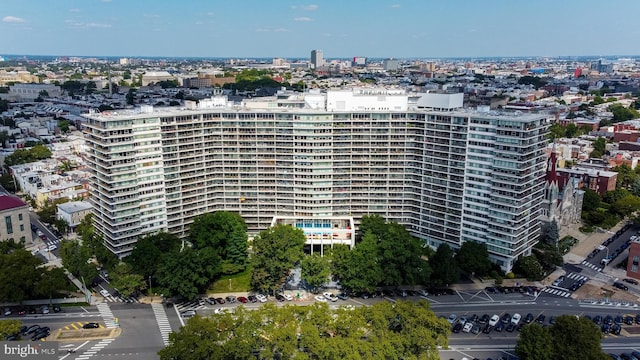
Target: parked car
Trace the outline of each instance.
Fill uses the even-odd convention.
[[[619,289],[626,291],[628,290],[628,287],[624,284],[620,282],[614,282],[613,286]]]
[[[515,313],[512,317],[511,319],[511,323],[515,325],[518,325],[521,319],[521,315],[519,313]]]
[[[267,301],[267,297],[265,295],[261,294],[257,294],[256,297],[256,298],[259,302],[264,303]]]
[[[626,282],[630,284],[637,285],[638,285],[638,281],[634,279],[626,278],[621,281]]]
[[[523,322],[527,324],[531,323],[534,319],[534,317],[532,313],[528,313],[525,317],[523,321]]]
[[[486,324],[490,320],[490,316],[487,314],[483,314],[481,318],[479,319],[479,323],[482,324]]]
[[[276,294],[276,300],[282,302],[286,301],[285,297],[281,294]]]
[[[248,302],[249,300],[248,301],[247,297],[239,296],[237,299],[238,302],[243,303],[243,304]]]
[[[544,314],[540,314],[536,319],[535,322],[539,324],[543,324],[545,320],[545,318],[546,318]]]
[[[51,333],[47,332],[38,332],[33,335],[31,339],[33,341],[37,341],[46,338]]]
[[[228,303],[235,303],[236,301],[236,297],[230,295],[225,298]]]
[[[33,325],[29,327],[28,327],[22,334],[26,336],[34,333],[41,327],[38,325]]]
[[[40,307],[40,312],[43,314],[49,314],[49,309],[47,305],[44,305]]]
[[[225,299],[224,299],[221,297],[215,299],[218,304],[224,304],[226,303]]]
[[[12,315],[12,311],[11,308],[7,307],[6,306],[3,310],[3,312],[4,316],[8,316]]]
[[[340,292],[342,293],[337,294],[338,299],[343,300],[348,300],[349,298],[347,294]]]
[[[211,297],[209,297],[205,299],[206,302],[211,305],[215,305],[216,303],[215,298]]]
[[[323,295],[327,300],[334,302],[338,300],[338,298],[332,293],[328,292],[324,292]]]
[[[249,295],[247,298],[248,301],[252,303],[256,303],[258,301],[256,296],[252,295]]]
[[[110,296],[110,294],[108,290],[104,289],[101,289],[103,290],[99,290],[101,291],[99,292],[101,296],[105,297]]]
[[[475,324],[472,322],[467,322],[464,326],[462,330],[463,332],[468,333],[471,331]]]
[[[457,323],[453,326],[452,331],[454,333],[459,333],[462,329],[462,324],[459,322]]]
[[[500,318],[499,316],[494,314],[490,319],[488,324],[491,326],[495,326],[500,320]]]
[[[480,324],[476,324],[472,327],[471,332],[471,333],[477,335],[481,330]]]
[[[101,326],[98,323],[94,322],[90,322],[85,324],[81,327],[84,329],[91,329],[98,328]]]
[[[314,297],[315,300],[321,302],[327,302],[327,300],[324,296],[318,295]]]
[[[502,317],[501,320],[502,323],[507,324],[511,321],[511,315],[509,313],[505,313]]]
[[[287,301],[291,301],[293,300],[293,296],[290,296],[292,295],[286,293],[282,293],[282,294]]]
[[[457,316],[456,314],[450,314],[447,320],[448,320],[449,323],[452,324],[456,322]]]
[[[55,303],[52,307],[54,312],[56,313],[61,312],[61,308],[60,305],[56,304]]]
[[[192,317],[196,315],[196,311],[192,310],[187,310],[180,313],[181,317],[186,318]]]

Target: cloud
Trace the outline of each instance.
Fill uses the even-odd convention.
[[[105,3],[109,3],[113,0],[100,0]]]
[[[69,27],[74,28],[111,28],[112,26],[111,24],[99,23],[86,23],[74,20],[65,20],[65,22]]]
[[[72,8],[68,10],[70,11],[68,12],[72,12],[77,13],[81,12],[79,8]]]
[[[27,21],[25,19],[13,16],[6,16],[2,18],[2,21],[8,23],[23,23]]]
[[[399,4],[394,4],[390,6],[392,7],[390,8],[399,8],[402,6]]]
[[[143,14],[143,17],[148,18],[158,18],[161,16],[157,14]]]
[[[209,16],[213,16],[216,14],[213,12],[207,12],[206,15]]]
[[[313,19],[308,17],[298,17],[294,18],[294,21],[301,22],[306,22],[313,21]]]
[[[201,21],[197,21],[196,20],[195,25],[202,25],[205,24]]]
[[[278,28],[265,27],[261,28],[257,28],[256,31],[257,32],[288,32],[291,30],[284,28]]]
[[[299,9],[307,11],[314,11],[318,9],[319,7],[320,6],[313,4],[309,4],[311,5],[299,5],[301,6],[296,5],[292,5],[291,8],[292,9],[297,10],[295,9]]]

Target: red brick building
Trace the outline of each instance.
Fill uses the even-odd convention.
[[[640,280],[640,240],[635,240],[630,243],[629,250],[629,255],[627,265],[627,277],[634,278]]]

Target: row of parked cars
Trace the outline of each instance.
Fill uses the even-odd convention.
[[[7,336],[5,338],[6,341],[14,341],[26,339],[31,338],[31,340],[35,341],[43,339],[50,335],[50,328],[46,326],[42,327],[38,325],[33,325],[31,326],[22,326],[18,333]]]
[[[20,315],[18,316],[23,316],[27,314],[35,314],[39,313],[42,314],[49,314],[51,310],[48,305],[43,305],[37,308],[32,306],[25,307],[21,306],[12,308],[13,307],[4,307],[3,312],[4,316],[11,316],[15,314]],[[51,308],[53,312],[57,313],[61,311],[61,307],[57,304],[53,304]]]
[[[537,287],[533,286],[489,286],[485,288],[485,292],[495,294],[500,293],[504,294],[517,293],[532,295],[541,291],[541,289]]]
[[[609,354],[610,358],[614,360],[640,360],[640,352],[636,351],[634,351],[630,353],[623,353],[619,355],[615,354]]]

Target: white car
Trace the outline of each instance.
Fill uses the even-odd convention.
[[[494,326],[500,321],[500,317],[499,316],[494,314],[491,318],[490,317],[489,324],[490,326]]]
[[[511,323],[514,325],[518,325],[521,319],[521,315],[519,313],[515,313],[512,317],[511,319]]]
[[[334,294],[329,292],[326,292],[322,295],[328,300],[334,302],[338,300],[338,299]]]
[[[54,244],[52,244],[47,247],[47,251],[52,251],[57,249],[57,246]]]
[[[214,314],[222,314],[227,312],[228,310],[225,308],[217,308],[214,310]]]
[[[283,293],[282,296],[288,301],[292,301],[293,299],[293,297],[289,294]]]
[[[266,296],[262,294],[257,294],[256,297],[257,300],[262,303],[265,303],[267,300]]]
[[[467,322],[464,326],[462,330],[463,332],[468,333],[470,332],[474,325],[475,324],[471,322]]]
[[[104,297],[110,296],[110,294],[106,289],[102,289],[101,291],[100,289],[100,294]]]
[[[314,297],[315,300],[321,302],[327,302],[327,300],[324,296],[318,295]]]
[[[35,255],[39,253],[39,250],[36,248],[35,250],[34,248],[31,252],[32,255]]]

